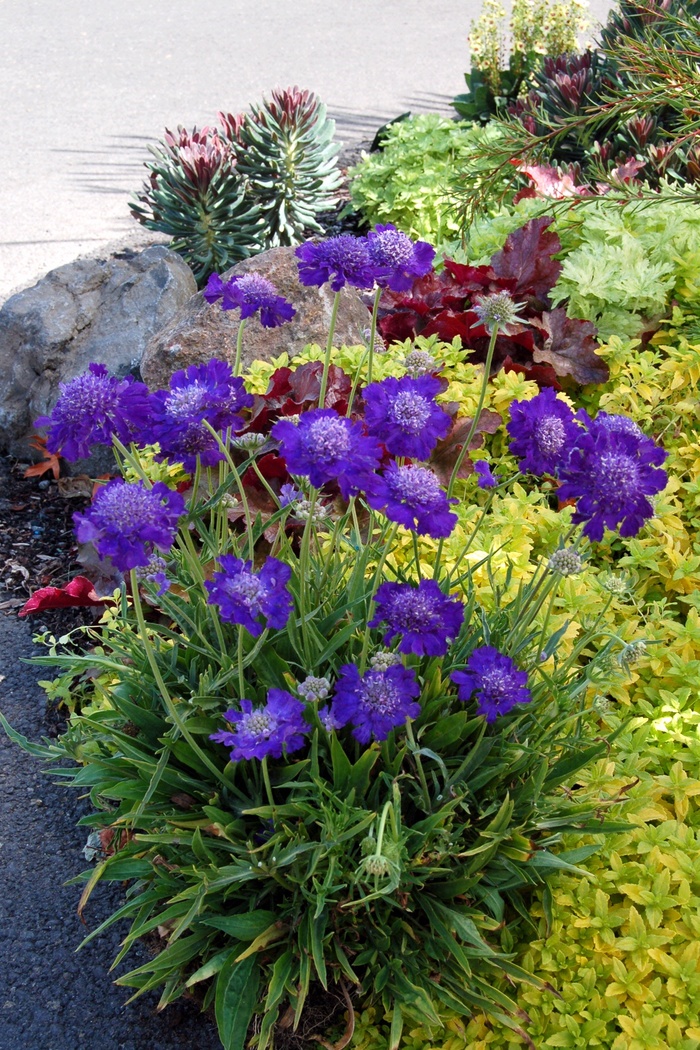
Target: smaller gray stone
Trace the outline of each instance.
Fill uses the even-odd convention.
[[[271,360],[285,351],[292,357],[309,344],[326,345],[331,318],[334,294],[328,285],[307,287],[299,283],[294,247],[277,247],[240,262],[222,275],[223,279],[236,275],[254,272],[268,278],[297,311],[292,321],[275,328],[263,328],[257,315],[246,320],[242,348],[242,368],[244,372],[254,360]],[[220,302],[209,304],[199,292],[189,300],[164,328],[148,342],[141,361],[141,375],[151,389],[166,388],[174,371],[215,358],[234,362],[239,324],[239,310],[223,311]],[[356,345],[363,341],[362,331],[369,327],[370,313],[356,289],[347,286],[342,289],[334,337],[335,346]]]

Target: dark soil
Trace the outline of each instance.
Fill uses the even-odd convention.
[[[112,984],[116,976],[143,963],[154,946],[139,945],[113,975],[108,971],[127,925],[111,928],[76,954],[81,939],[123,903],[126,887],[98,886],[87,905],[82,925],[76,911],[81,887],[64,885],[87,867],[82,853],[88,831],[75,825],[91,808],[88,801],[43,771],[43,764],[10,742],[0,727],[0,1044],[1,1050],[77,1050],[221,1050],[215,1024],[192,1000],[181,999],[157,1014],[158,995],[149,994],[126,1006],[130,992]],[[79,551],[73,533],[73,513],[87,506],[89,487],[75,479],[55,480],[49,475],[24,478],[25,465],[0,456],[0,562],[3,568],[0,601],[0,709],[12,727],[33,742],[53,737],[63,728],[62,712],[48,709],[46,699],[36,680],[51,676],[50,668],[33,668],[22,661],[41,652],[31,635],[48,632],[58,638],[94,619],[92,610],[79,608],[48,610],[20,620],[18,614],[28,598],[41,586],[63,586],[77,574],[91,575],[78,562]],[[313,1037],[332,1028],[335,1037],[342,1035],[346,1005],[338,991],[313,990],[297,1033],[283,1016],[275,1041],[276,1050],[310,1050],[319,1046]]]

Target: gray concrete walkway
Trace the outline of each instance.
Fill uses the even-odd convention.
[[[337,122],[337,138],[349,143],[371,137],[379,124],[405,110],[450,112],[449,100],[463,88],[469,26],[481,3],[475,0],[248,0],[0,0],[0,100],[3,118],[3,143],[0,153],[0,301],[54,267],[127,234],[135,225],[128,212],[127,198],[141,184],[148,143],[161,138],[164,127],[212,123],[219,109],[238,112],[273,88],[296,85],[316,90]],[[607,0],[592,0],[593,16],[600,19],[609,6]]]

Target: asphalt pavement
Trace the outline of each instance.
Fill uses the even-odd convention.
[[[337,139],[349,145],[372,137],[378,125],[405,111],[453,114],[449,101],[464,88],[470,22],[480,11],[479,0],[211,0],[0,0],[0,100],[3,118],[3,145],[0,151],[0,303],[13,291],[31,284],[49,270],[130,234],[136,226],[128,211],[128,198],[143,182],[147,146],[161,138],[165,128],[213,123],[219,110],[240,112],[275,87],[298,86],[316,91],[337,123]],[[608,0],[591,0],[592,20],[604,18]]]

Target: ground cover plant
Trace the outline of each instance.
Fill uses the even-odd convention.
[[[625,673],[639,641],[607,627],[612,597],[595,616],[560,615],[560,599],[596,560],[598,545],[611,533],[629,543],[655,519],[653,501],[666,488],[665,451],[624,415],[602,411],[575,415],[566,398],[514,371],[492,373],[499,334],[522,324],[521,304],[502,289],[475,297],[472,307],[490,337],[482,367],[457,346],[420,339],[402,354],[377,355],[375,335],[381,292],[402,293],[431,270],[433,250],[381,226],[365,238],[339,237],[297,249],[301,283],[375,289],[369,341],[356,349],[334,351],[332,325],[326,350],[291,369],[254,368],[245,385],[232,366],[215,360],[175,375],[168,390],[150,393],[140,383],[114,379],[98,364],[66,386],[46,425],[49,451],[75,459],[97,443],[114,443],[125,474],[101,487],[89,511],[76,515],[77,535],[124,577],[86,656],[52,654],[72,695],[69,729],[55,745],[22,745],[46,758],[71,760],[58,774],[91,794],[96,868],[85,873],[81,910],[100,879],[131,880],[126,902],[109,921],[131,920],[122,956],[140,936],[159,930],[162,952],[120,980],[138,991],[159,987],[162,1006],[199,984],[215,1008],[223,1046],[268,1045],[283,1005],[299,1020],[313,981],[341,987],[349,997],[388,1016],[387,1042],[398,1047],[406,1024],[438,1027],[447,1010],[467,1018],[480,1009],[526,1042],[529,1020],[497,974],[545,993],[547,984],[512,961],[518,923],[527,919],[526,892],[555,870],[575,872],[598,844],[560,846],[564,836],[623,829],[605,818],[614,796],[587,785],[584,770],[610,747],[591,696]],[[293,322],[294,307],[256,274],[223,280],[214,274],[203,293],[212,304],[272,326]],[[547,507],[549,529],[532,572],[523,572],[522,546],[487,540],[494,510],[507,505]],[[505,472],[481,448],[485,439],[502,450]]]

